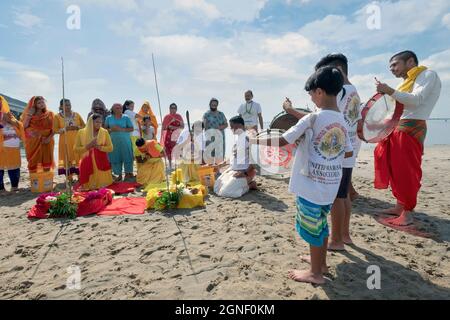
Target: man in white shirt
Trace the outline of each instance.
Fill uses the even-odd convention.
[[[259,103],[253,101],[254,95],[253,97],[253,92],[250,90],[245,93],[245,99],[246,103],[242,104],[239,108],[237,113],[244,119],[245,125],[246,130],[253,130],[258,132],[258,120],[262,131],[264,128],[262,112],[262,109]]]
[[[404,105],[404,111],[399,124],[395,131],[384,141],[379,143],[375,151],[375,187],[379,189],[386,189],[390,186],[397,202],[395,207],[384,212],[399,216],[387,222],[393,225],[405,226],[413,223],[413,211],[417,204],[417,196],[421,186],[422,171],[421,166],[427,127],[426,122],[429,118],[439,98],[441,90],[441,82],[437,73],[419,65],[417,55],[411,51],[404,51],[393,56],[390,60],[390,71],[398,78],[403,78],[404,82],[396,90],[384,83],[377,81],[376,86],[378,92],[389,95]]]

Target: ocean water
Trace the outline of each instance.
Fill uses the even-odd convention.
[[[448,120],[431,120],[427,122],[428,126],[428,130],[427,137],[425,142],[426,146],[430,147],[436,145],[450,145],[450,119]],[[228,158],[230,156],[234,141],[233,135],[229,129],[226,132],[226,154]],[[55,163],[58,158],[58,135],[55,138]],[[363,143],[362,148],[372,148],[376,145]],[[271,123],[265,123],[265,127],[268,128]],[[24,150],[21,151],[24,157]]]

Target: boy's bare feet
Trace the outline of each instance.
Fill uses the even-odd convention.
[[[346,251],[344,243],[335,243],[331,241],[330,242],[328,245],[328,251]]]
[[[391,219],[392,220],[387,220],[387,224],[388,223],[395,226],[408,226],[413,224],[414,220],[413,221],[413,216],[411,211],[403,211],[401,215],[397,218]]]
[[[309,270],[302,271],[298,270],[290,270],[288,273],[288,277],[293,280],[298,282],[315,284],[318,285],[324,284],[325,282],[323,275],[318,275],[314,274]]]
[[[396,206],[382,211],[381,213],[385,214],[390,215],[400,216],[402,213],[404,209],[400,204],[396,204]]]
[[[300,259],[301,261],[306,263],[311,264],[311,257],[308,255],[304,256],[301,256]],[[329,269],[327,265],[323,265],[325,266],[322,266],[322,273],[325,274],[329,274]]]
[[[354,244],[350,236],[351,235],[344,235],[343,237],[343,241],[345,245],[352,245]]]

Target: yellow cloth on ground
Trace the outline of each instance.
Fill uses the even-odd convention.
[[[198,174],[198,170],[200,167],[200,165],[192,163],[182,163],[178,166],[182,171],[183,178],[183,182],[189,182],[189,183],[193,181],[200,181],[199,175]]]
[[[142,184],[140,185],[146,186],[150,184],[159,184],[165,181],[165,170],[164,163],[162,158],[148,158],[145,163],[137,163],[137,183]]]
[[[75,144],[78,131],[73,130],[60,134],[59,141],[58,156],[59,154],[58,168],[62,169],[66,169],[66,142],[67,144],[67,156],[69,160],[68,165],[69,169],[72,168],[78,168],[80,156],[74,149]],[[57,114],[54,118],[54,124],[53,129],[55,134],[59,134],[61,129],[65,128],[65,121],[63,115]],[[71,126],[76,126],[83,130],[86,124],[82,118],[78,113],[73,112],[73,123],[70,123]]]
[[[89,182],[81,187],[84,190],[97,190],[104,187],[110,186],[113,182],[111,170],[107,170],[105,171],[99,170],[96,164],[95,157],[91,157],[94,169],[94,173],[89,178]],[[83,129],[78,131],[76,138],[74,149],[80,156],[81,159],[90,154],[86,147],[94,138],[93,122],[92,117],[88,121],[87,126]],[[98,148],[102,152],[109,153],[113,151],[113,145],[109,134],[107,130],[103,128],[100,128],[97,135],[97,142],[100,147]]]
[[[205,206],[204,199],[207,194],[206,188],[198,182],[189,184],[191,189],[198,189],[199,191],[197,195],[189,194],[184,194],[179,203],[178,209],[190,209]],[[147,193],[146,200],[147,198],[147,209],[153,209],[157,198],[160,191],[166,191],[167,187],[166,183],[162,183],[160,184],[151,184],[147,186],[145,190]],[[175,192],[176,189],[174,185],[170,185],[170,192]]]
[[[417,78],[423,71],[427,70],[427,67],[423,66],[419,66],[413,68],[407,73],[408,77],[397,89],[398,91],[403,92],[412,92],[415,82]]]
[[[21,167],[21,161],[20,148],[13,148],[3,147],[0,152],[0,170],[13,170],[17,169]]]

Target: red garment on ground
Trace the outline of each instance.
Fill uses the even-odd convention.
[[[136,188],[140,187],[140,184],[136,183],[122,182],[116,182],[106,188],[115,192],[116,195],[132,193],[133,192],[137,189]]]
[[[119,199],[114,199],[112,203],[106,207],[103,211],[99,212],[98,215],[110,216],[121,215],[140,215],[144,214],[147,207],[147,202],[145,198],[123,198]]]
[[[411,211],[417,206],[417,196],[421,187],[422,171],[421,166],[424,147],[418,140],[406,133],[401,131],[395,130],[387,139],[379,143],[375,149],[374,155],[375,157],[375,189],[387,189],[390,185],[393,195],[406,211]]]

